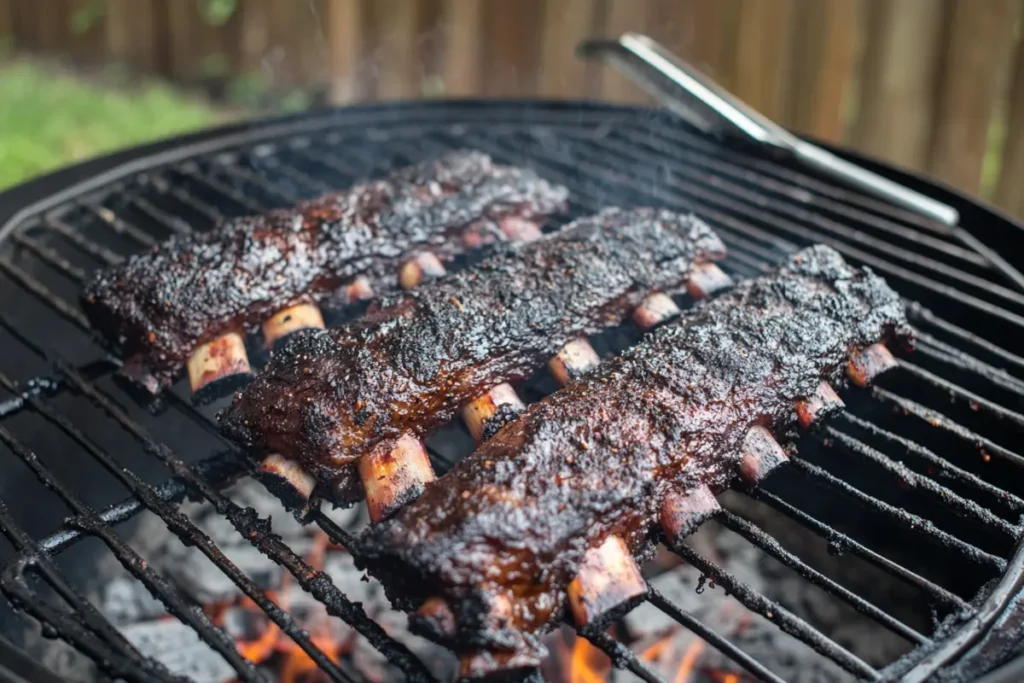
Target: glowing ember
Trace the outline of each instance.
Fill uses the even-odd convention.
[[[240,652],[275,680],[287,683],[322,683],[328,679],[313,660],[222,572],[194,548],[179,548],[162,527],[141,536],[154,539],[153,562],[235,642]],[[292,574],[246,542],[211,506],[201,505],[187,513],[215,540],[229,559],[261,589],[268,600],[281,608],[324,656],[356,680],[383,683],[401,676],[394,664],[341,619],[328,614],[325,606],[300,586]],[[668,600],[773,670],[786,672],[787,679],[838,683],[850,680],[821,662],[807,646],[782,633],[775,624],[747,610],[678,557],[661,552],[646,567],[651,585]],[[356,568],[352,556],[314,526],[299,524],[257,485],[242,486],[231,495],[272,521],[274,531],[305,560],[313,572],[323,572],[342,593],[358,604],[391,637],[408,647],[440,681],[451,680],[459,662],[449,651],[408,631],[407,615],[392,608],[378,583]],[[187,626],[168,616],[140,583],[124,576],[111,579],[102,602],[104,611],[140,650],[172,669],[207,683],[230,683],[235,675],[227,663]],[[728,657],[680,625],[671,615],[646,602],[627,614],[608,631],[608,635],[631,649],[640,661],[660,679],[672,683],[745,683],[751,679]],[[692,536],[688,543],[755,590],[789,596],[789,604],[819,606],[827,624],[834,606],[800,590],[788,575],[771,569],[753,545],[709,525]],[[545,640],[550,654],[540,671],[548,683],[633,683],[639,679],[628,671],[615,669],[607,654],[565,626]],[[359,510],[339,512],[335,523],[354,534],[367,522]],[[858,626],[855,636],[865,630],[848,614],[838,626]]]

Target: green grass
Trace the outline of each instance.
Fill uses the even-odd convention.
[[[4,62],[0,59],[0,189],[50,170],[120,148],[207,126],[224,118],[213,109],[162,84],[145,84],[119,88],[112,87],[101,79],[77,79],[51,67],[25,62]]]

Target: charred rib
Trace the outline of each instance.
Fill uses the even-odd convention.
[[[485,154],[461,151],[398,171],[387,179],[369,182],[283,210],[231,220],[209,232],[172,239],[154,250],[131,258],[125,264],[99,272],[83,293],[83,307],[94,327],[121,348],[133,378],[153,391],[170,385],[195,348],[231,330],[247,333],[278,312],[303,301],[316,305],[345,296],[345,286],[360,274],[366,279],[352,295],[396,289],[398,265],[424,247],[443,259],[465,249],[462,233],[473,232],[476,244],[506,239],[505,221],[512,221],[515,233],[523,222],[535,224],[563,208],[568,191],[544,181],[531,171],[495,165]]]
[[[470,428],[481,439],[518,414],[518,401],[511,389],[495,398],[502,384],[525,379],[568,343],[580,337],[623,322],[652,290],[683,288],[694,265],[723,257],[723,243],[700,219],[664,211],[610,209],[529,244],[510,247],[472,269],[457,273],[372,305],[365,318],[341,329],[309,332],[285,347],[221,418],[224,433],[246,447],[281,453],[304,464],[319,479],[352,481],[351,465],[381,441],[409,434],[419,437],[454,418],[465,405]],[[473,401],[489,390],[490,400]]]
[[[763,475],[781,451],[774,435],[790,434],[796,422],[795,405],[813,395],[822,382],[842,382],[851,353],[877,343],[910,348],[911,338],[899,296],[871,271],[852,268],[827,246],[799,252],[778,271],[741,284],[651,335],[640,345],[531,407],[389,520],[363,533],[353,551],[363,566],[382,580],[392,599],[412,609],[428,598],[442,599],[455,616],[500,596],[514,595],[510,617],[500,627],[472,626],[457,618],[454,637],[442,641],[455,648],[490,649],[504,657],[524,648],[573,606],[573,594],[589,591],[592,605],[618,602],[607,597],[630,595],[620,580],[603,587],[583,577],[589,553],[618,538],[635,558],[652,550],[652,531],[661,523],[672,536],[690,532],[697,519],[714,513],[713,498],[741,472],[753,479]]]

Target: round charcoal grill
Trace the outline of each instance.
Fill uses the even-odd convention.
[[[480,149],[501,162],[525,165],[572,190],[574,216],[608,205],[654,205],[697,212],[713,225],[731,250],[722,267],[736,280],[757,275],[791,251],[817,242],[834,246],[849,262],[874,268],[906,298],[920,346],[872,390],[847,392],[847,412],[797,443],[801,455],[755,490],[737,492],[716,522],[791,569],[806,583],[869,617],[878,628],[908,642],[909,653],[883,665],[869,664],[793,610],[762,594],[691,546],[670,549],[752,611],[809,646],[826,667],[858,680],[972,680],[1017,655],[1024,613],[1020,601],[1024,569],[1020,517],[1023,507],[1024,362],[1013,341],[1024,333],[1024,292],[952,229],[816,176],[759,149],[704,134],[667,111],[583,103],[465,101],[357,107],[226,128],[136,149],[61,171],[0,195],[0,532],[0,587],[16,613],[0,612],[0,632],[8,650],[28,622],[41,624],[44,636],[69,643],[114,678],[139,681],[178,680],[139,654],[85,596],[94,554],[109,553],[232,666],[241,681],[263,680],[225,636],[134,548],[128,521],[140,513],[157,516],[187,545],[196,545],[245,592],[260,592],[178,509],[184,496],[207,501],[254,546],[278,563],[334,615],[354,627],[411,681],[432,680],[425,666],[327,578],[317,574],[253,512],[221,493],[251,466],[218,435],[209,413],[193,410],[183,382],[149,406],[112,378],[119,361],[96,341],[77,305],[78,290],[91,271],[189,230],[210,230],[221,217],[266,211],[459,147]],[[867,600],[775,540],[770,519],[789,520],[812,534],[818,547],[870,564],[913,593],[927,629],[903,623],[907,605]],[[849,159],[956,208],[962,229],[1014,263],[1021,226],[1010,219],[930,182],[843,153]],[[655,608],[702,638],[754,681],[784,678],[656,590],[648,598]],[[309,654],[328,680],[359,680],[351,671],[331,662],[284,613],[265,603],[269,616]],[[609,634],[586,634],[616,665],[647,681],[661,680],[648,663]],[[13,680],[54,680],[22,648],[13,648],[0,667]],[[349,533],[320,512],[313,520],[343,546]],[[437,447],[432,454],[439,473],[467,450]],[[754,523],[746,513],[753,505],[768,512],[769,523]],[[525,396],[536,400],[546,389],[540,386]]]

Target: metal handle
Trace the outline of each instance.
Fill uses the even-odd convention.
[[[774,147],[792,155],[808,167],[952,228],[959,222],[959,214],[956,209],[840,158],[824,149],[800,139],[747,105],[645,34],[625,33],[617,39],[588,39],[579,44],[576,51],[583,59],[598,59],[612,64],[664,106],[707,132],[735,131],[756,142]]]

